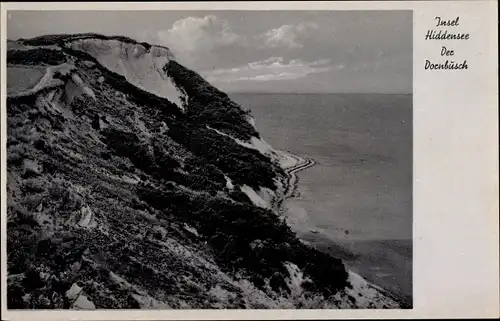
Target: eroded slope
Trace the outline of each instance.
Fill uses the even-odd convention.
[[[8,51],[9,68],[43,67],[49,74],[42,85],[31,86],[31,90],[12,92],[7,101],[8,131],[7,187],[8,195],[8,308],[214,308],[339,307],[388,307],[397,304],[376,289],[364,304],[352,294],[355,289],[368,286],[353,282],[341,261],[302,243],[274,211],[282,193],[286,178],[275,151],[258,149],[265,145],[250,121],[250,116],[224,94],[170,57],[160,69],[155,61],[155,72],[185,95],[181,106],[168,98],[155,94],[145,74],[113,67],[111,54],[104,59],[93,45],[75,46],[83,41],[119,41],[127,53],[133,44],[142,46],[141,56],[155,57],[154,46],[137,43],[129,39],[89,35],[56,35],[21,41],[17,49]],[[260,196],[267,206],[257,205],[255,195]],[[142,82],[136,84],[138,73]]]

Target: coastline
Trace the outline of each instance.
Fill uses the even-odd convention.
[[[312,158],[304,157],[299,156],[291,152],[283,150],[276,150],[280,163],[286,174],[286,179],[285,188],[282,199],[279,203],[278,208],[279,214],[283,216],[283,205],[288,199],[296,197],[296,192],[298,189],[299,178],[298,177],[298,173],[317,164]],[[372,289],[378,292],[384,296],[400,305],[400,308],[405,309],[411,308],[412,305],[406,297],[398,295],[392,291],[384,288],[371,282],[361,275],[355,272],[346,265],[347,272],[352,276],[356,276],[357,279],[362,281],[365,284],[366,288]],[[336,244],[333,240],[329,240],[330,244],[335,247],[340,248],[340,245]],[[301,239],[303,241],[313,245],[314,243],[309,240]]]
[[[281,151],[281,150],[277,152],[282,160],[281,164],[287,176],[287,180],[285,186],[285,190],[283,196],[283,201],[289,198],[293,197],[298,187],[298,182],[299,180],[297,174],[299,172],[315,165],[316,163],[313,159],[305,157],[301,157],[288,151]]]

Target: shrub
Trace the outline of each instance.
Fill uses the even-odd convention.
[[[209,129],[184,122],[176,121],[172,120],[169,125],[169,133],[172,138],[185,146],[192,152],[207,163],[211,164],[218,168],[225,173],[236,183],[241,185],[245,184],[254,188],[267,187],[274,189],[274,179],[279,172],[279,168],[271,162],[271,160],[257,151],[243,147],[230,138],[219,134]]]
[[[145,117],[157,117],[152,121],[165,122],[169,129],[163,136],[141,137],[130,129],[117,128],[115,119],[98,132],[108,147],[106,151],[96,150],[92,156],[104,155],[109,161],[101,163],[117,172],[138,170],[139,176],[155,183],[127,184],[125,188],[108,182],[105,188],[102,181],[83,183],[93,185],[92,206],[103,212],[99,199],[112,198],[116,200],[112,215],[103,215],[110,230],[114,228],[129,232],[106,235],[97,229],[76,229],[69,226],[64,226],[71,239],[54,229],[50,239],[41,237],[40,228],[29,214],[43,201],[46,208],[54,209],[48,215],[57,213],[59,222],[64,222],[64,216],[82,207],[83,201],[70,180],[86,169],[80,162],[71,163],[57,147],[62,137],[49,144],[39,137],[33,139],[36,150],[58,153],[57,157],[40,159],[45,173],[65,173],[64,179],[52,179],[45,194],[45,184],[38,184],[37,180],[48,176],[39,176],[21,186],[25,203],[9,207],[9,224],[8,247],[9,273],[31,271],[27,279],[38,287],[42,281],[50,288],[62,293],[72,284],[72,279],[81,275],[96,282],[109,282],[109,268],[149,289],[161,288],[174,293],[182,289],[196,296],[198,289],[180,286],[170,272],[187,270],[191,276],[204,274],[175,255],[169,256],[158,250],[156,239],[163,239],[164,235],[153,230],[153,238],[147,238],[143,242],[130,242],[147,223],[133,215],[137,209],[147,209],[154,213],[154,221],[186,223],[198,230],[201,239],[210,245],[221,268],[247,277],[263,289],[269,283],[276,292],[289,291],[285,281],[288,273],[284,263],[288,261],[296,264],[314,282],[307,287],[329,295],[346,285],[347,273],[341,261],[300,242],[290,228],[273,211],[255,206],[238,187],[244,184],[255,188],[266,187],[274,189],[274,178],[282,173],[280,168],[259,152],[240,145],[233,139],[206,128],[206,124],[243,140],[259,135],[246,120],[246,113],[225,94],[209,84],[198,75],[174,62],[169,62],[165,68],[176,84],[189,95],[187,112],[183,113],[167,100],[149,93],[130,84],[124,77],[110,71],[96,63],[95,70],[88,71],[104,78],[103,88],[113,88],[138,105]],[[31,39],[31,43],[44,44],[60,44],[80,37],[97,37],[93,34],[79,35],[55,35]],[[101,297],[109,294],[95,289],[85,290],[105,306],[135,304],[124,297],[122,302],[114,303]],[[35,266],[43,266],[57,274],[60,285],[46,279],[38,281]],[[9,151],[14,162],[26,156],[22,140],[9,144]],[[33,109],[33,100],[8,104],[9,112],[23,116],[23,108]],[[63,53],[94,62],[94,58],[84,52],[63,47]],[[82,254],[86,250],[99,259],[99,269],[81,260]],[[226,185],[225,175],[229,176],[235,185],[228,198],[220,196]],[[75,107],[87,106],[90,111],[99,107],[82,100],[75,100]],[[171,270],[164,274],[157,266],[166,262]],[[22,296],[23,291],[13,286],[11,292]],[[134,209],[120,207],[120,200],[131,205]],[[193,192],[179,187],[179,184],[204,193]],[[46,302],[34,302],[30,305],[46,306]],[[41,297],[53,297],[41,292]],[[199,246],[193,238],[191,245]],[[10,170],[21,170],[13,165]],[[68,303],[50,303],[54,306]],[[66,144],[72,143],[68,135]],[[23,305],[20,301],[11,305]],[[136,194],[141,200],[133,199]]]
[[[118,156],[128,157],[136,167],[151,172],[155,172],[155,166],[153,158],[147,147],[147,142],[141,141],[139,137],[135,133],[122,131],[111,127],[102,130],[101,132],[104,138],[104,141],[113,152]]]
[[[56,178],[48,189],[48,193],[51,200],[56,203],[59,210],[67,211],[69,212],[80,209],[83,203],[81,196],[77,193],[75,191],[72,185],[66,180],[62,178]]]
[[[18,220],[14,223],[9,223],[9,226],[7,230],[7,260],[8,274],[16,274],[25,272],[34,261],[36,249],[36,242],[38,238],[38,234],[36,228],[33,224],[27,225],[20,225],[24,222]]]
[[[220,263],[230,269],[242,269],[257,279],[262,278],[272,279],[275,288],[288,291],[282,277],[288,272],[282,263],[288,261],[293,262],[310,276],[318,289],[328,296],[347,284],[347,273],[341,261],[312,247],[302,244],[288,226],[277,216],[269,210],[256,207],[252,204],[234,202],[221,198],[202,196],[194,196],[178,191],[168,191],[159,189],[146,185],[141,185],[138,189],[138,195],[154,207],[160,210],[166,210],[193,226],[203,235],[208,236],[208,242],[217,253],[217,257]],[[255,240],[263,240],[259,246],[249,246]]]
[[[57,45],[64,46],[65,43],[81,39],[87,39],[92,38],[106,40],[118,40],[122,42],[130,43],[135,44],[140,44],[144,46],[148,49],[150,48],[150,45],[146,43],[140,43],[128,37],[124,36],[106,36],[101,34],[93,33],[80,33],[76,34],[60,34],[44,35],[36,37],[29,39],[19,39],[19,41],[26,45],[39,46]]]
[[[226,94],[220,91],[211,85],[195,72],[188,69],[172,60],[163,67],[167,75],[173,79],[174,83],[184,91],[189,98],[187,102],[187,114],[191,121],[205,125],[205,123],[215,128],[226,129],[233,135],[238,138],[245,140],[249,140],[252,136],[259,137],[258,133],[246,120],[247,112],[243,111],[241,107],[230,99]]]
[[[43,48],[35,48],[37,49],[21,50],[7,50],[7,63],[17,64],[34,65],[46,64],[53,65],[58,65],[66,62],[66,55],[59,50]]]

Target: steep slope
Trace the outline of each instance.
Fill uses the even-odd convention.
[[[167,98],[181,108],[183,108],[185,96],[161,70],[173,57],[172,53],[167,48],[156,46],[151,46],[148,50],[144,45],[138,44],[128,43],[112,39],[108,40],[92,39],[79,39],[71,42],[71,48],[89,53],[108,69],[119,74],[124,76],[129,82],[138,87],[149,91],[161,97]]]
[[[8,308],[74,308],[78,309],[125,308],[246,308],[395,307],[397,303],[357,276],[347,272],[341,261],[301,242],[277,214],[289,180],[283,168],[294,159],[271,148],[256,131],[249,114],[194,72],[177,63],[168,48],[136,42],[129,38],[82,34],[78,35],[53,35],[18,41],[8,52],[8,81],[11,85],[7,102],[7,176]],[[18,80],[31,72],[38,78],[35,84]]]

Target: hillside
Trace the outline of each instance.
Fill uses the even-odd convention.
[[[290,171],[299,161],[297,157],[272,149],[257,132],[251,115],[196,73],[179,64],[168,48],[135,41],[125,37],[110,37],[94,34],[51,35],[8,42],[7,69],[7,194],[8,308],[81,309],[164,308],[391,308],[399,305],[380,290],[347,270],[342,261],[300,241],[280,216],[280,206],[289,189]]]

